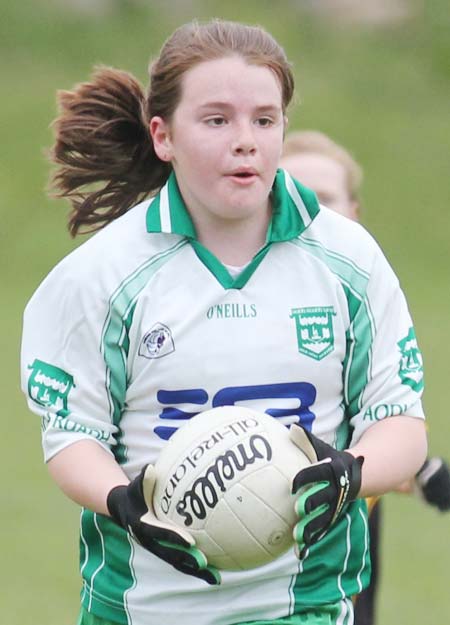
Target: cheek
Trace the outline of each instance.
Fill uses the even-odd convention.
[[[262,147],[267,159],[278,164],[281,160],[283,148],[283,138],[281,130],[280,132],[265,138],[262,144]]]
[[[190,162],[193,167],[200,164],[207,163],[216,157],[216,153],[221,153],[216,144],[218,142],[211,141],[209,138],[193,137],[185,147],[185,159]]]

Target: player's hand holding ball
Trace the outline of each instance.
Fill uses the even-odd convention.
[[[145,548],[183,573],[197,577],[205,581],[209,584],[220,584],[220,576],[216,568],[207,565],[207,560],[204,554],[195,547],[195,541],[187,531],[170,523],[158,520],[154,512],[152,503],[156,480],[155,471],[153,465],[147,465],[141,472],[128,486],[120,485],[111,490],[107,499],[107,505],[113,519],[128,532]]]
[[[350,502],[357,498],[361,485],[361,468],[364,460],[363,456],[356,458],[346,451],[338,451],[300,426],[293,424],[290,429],[291,440],[307,455],[312,464],[298,472],[293,481],[292,492],[299,495],[296,502],[296,511],[300,519],[294,529],[294,536],[299,557],[304,557],[307,548],[323,537],[346,506]]]

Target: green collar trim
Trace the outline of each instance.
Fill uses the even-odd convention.
[[[273,214],[267,237],[267,242],[275,242],[291,240],[299,236],[309,226],[320,210],[318,201],[314,192],[300,184],[300,183],[289,175],[287,171],[280,169],[277,172],[272,190],[272,208]]]
[[[155,232],[176,234],[190,238],[195,239],[196,235],[195,227],[187,210],[180,192],[174,172],[172,172],[164,186],[150,204],[147,210],[146,220],[147,232]]]
[[[244,287],[266,255],[270,248],[270,244],[267,244],[256,253],[252,260],[238,276],[232,277],[225,266],[218,260],[216,256],[196,240],[192,240],[191,244],[198,257],[209,271],[213,274],[224,289],[240,289]]]
[[[268,228],[265,245],[257,253],[242,273],[236,279],[232,278],[223,264],[208,250],[198,241],[194,225],[180,193],[174,172],[171,173],[167,182],[156,197],[152,200],[147,210],[146,221],[147,232],[174,234],[188,238],[197,255],[203,263],[214,275],[224,288],[242,288],[246,284],[269,250],[272,243],[291,240],[298,237],[301,233],[305,231],[319,212],[319,205],[315,194],[290,176],[285,170],[279,169],[276,174],[271,194],[272,204],[272,218]]]

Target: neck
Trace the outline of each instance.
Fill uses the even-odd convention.
[[[271,217],[271,211],[269,207],[262,218],[261,214],[244,219],[234,220],[216,219],[206,222],[202,219],[200,224],[195,222],[198,240],[224,264],[241,266],[249,262],[264,245],[266,241],[267,231]]]

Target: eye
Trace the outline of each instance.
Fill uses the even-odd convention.
[[[256,123],[259,127],[266,128],[273,126],[275,124],[275,120],[271,117],[264,116],[264,117],[257,118]]]
[[[215,127],[219,127],[224,125],[226,124],[226,120],[224,117],[220,116],[213,116],[215,117],[210,117],[205,120],[207,125]]]

